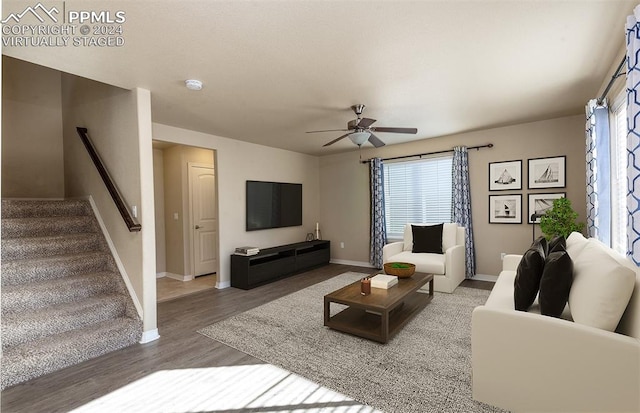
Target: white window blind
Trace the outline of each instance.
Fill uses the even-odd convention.
[[[414,161],[390,163],[384,163],[385,215],[388,238],[395,239],[402,238],[405,224],[410,223],[430,223],[451,222],[452,196],[452,156],[447,156]]]
[[[627,159],[627,127],[626,104],[625,96],[621,96],[613,107],[611,115],[611,191],[611,238],[612,248],[622,253],[626,253],[627,243],[627,218],[628,216],[626,203],[627,183],[626,177]]]

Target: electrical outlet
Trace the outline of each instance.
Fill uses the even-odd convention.
[[[504,260],[504,256],[505,258],[506,253],[501,253],[500,255],[500,259],[503,260]]]
[[[344,246],[344,242],[340,242],[340,248],[342,248],[343,250]]]
[[[133,205],[135,206],[132,206],[132,213],[133,217],[137,218],[137,206]]]

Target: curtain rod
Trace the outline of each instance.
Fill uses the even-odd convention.
[[[447,153],[454,152],[454,148],[449,150],[444,150],[431,152],[412,155],[399,156],[397,157],[383,158],[382,161],[402,159],[416,157],[420,157],[430,155]],[[494,145],[491,143],[488,144],[469,147],[466,149],[474,149],[478,150],[482,148],[492,148]],[[370,163],[371,159],[366,160],[362,160],[361,163]]]
[[[602,105],[610,89],[617,78],[626,73],[622,72],[621,71],[626,61],[626,55],[625,55],[619,65],[606,87],[602,95],[596,101],[597,105]]]

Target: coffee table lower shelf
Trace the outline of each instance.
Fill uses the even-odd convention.
[[[431,301],[432,296],[418,292],[415,296],[409,298],[397,308],[389,312],[388,316],[388,324],[384,321],[385,313],[377,314],[370,310],[366,310],[352,307],[348,307],[332,317],[325,324],[327,327],[371,340],[386,343],[414,317],[419,312]]]
[[[324,325],[332,329],[383,343],[386,343],[433,299],[433,274],[419,274],[415,280],[402,280],[393,292],[394,297],[384,292],[379,292],[367,297],[360,297],[359,290],[359,282],[351,284],[324,297]],[[347,307],[331,317],[331,303],[345,305]],[[417,291],[425,283],[430,283],[429,293]]]

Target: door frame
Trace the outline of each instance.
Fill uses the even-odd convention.
[[[195,258],[194,239],[195,233],[193,217],[193,203],[192,182],[193,178],[192,167],[196,167],[212,169],[215,177],[215,191],[216,197],[215,201],[216,219],[217,228],[216,229],[216,249],[217,247],[216,255],[218,258],[216,261],[215,275],[219,274],[219,267],[220,263],[219,254],[219,219],[218,210],[219,205],[218,182],[218,176],[214,163],[187,162],[187,178],[188,218],[185,222],[188,222],[188,242],[184,244],[188,245],[189,251],[188,255],[189,270],[188,274],[190,274],[189,279],[195,279]]]

